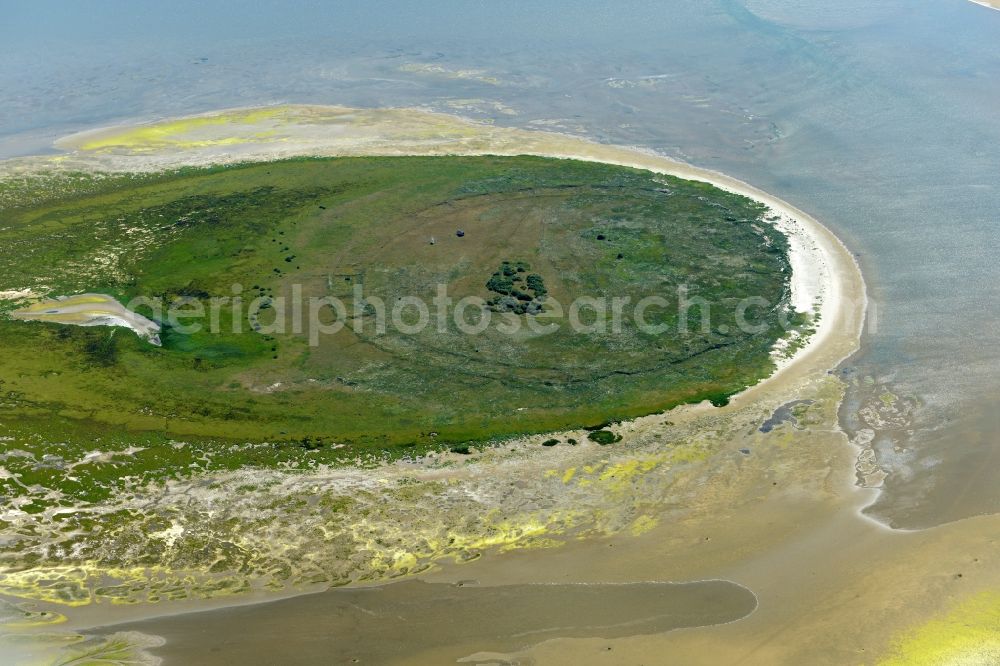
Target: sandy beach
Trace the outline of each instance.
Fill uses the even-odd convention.
[[[991,9],[1000,10],[1000,0],[969,0],[974,3]]]
[[[320,488],[381,497],[384,504],[348,526],[374,555],[340,582],[375,584],[418,571],[426,582],[502,588],[528,584],[729,581],[752,591],[758,606],[742,619],[705,627],[647,632],[571,631],[540,635],[538,641],[490,641],[490,655],[476,655],[431,627],[399,637],[410,649],[386,663],[412,664],[525,659],[544,664],[649,663],[667,654],[680,663],[919,664],[929,652],[920,648],[948,631],[947,658],[987,659],[1000,648],[978,639],[995,621],[988,596],[1000,583],[995,541],[1000,535],[997,516],[981,517],[915,533],[891,530],[859,513],[879,491],[856,487],[858,453],[836,423],[845,384],[833,372],[858,349],[866,308],[866,288],[854,257],[835,235],[806,213],[745,183],[634,148],[604,145],[559,134],[500,128],[418,110],[295,106],[235,110],[129,128],[107,128],[65,138],[57,145],[68,153],[54,158],[27,158],[0,163],[0,179],[51,167],[111,172],[160,170],[180,165],[274,159],[296,155],[537,155],[608,162],[705,182],[765,202],[790,240],[793,303],[815,307],[817,331],[767,379],[735,396],[727,406],[691,405],[615,426],[624,443],[614,450],[593,446],[539,448],[537,436],[512,447],[484,450],[459,463],[448,454],[366,470],[326,470],[276,481],[268,492],[293,496]],[[195,599],[120,607],[105,602],[69,611],[66,627],[112,635],[127,618],[129,631],[155,636],[162,623],[167,642],[150,650],[175,664],[200,654],[204,663],[227,663],[219,646],[233,640],[260,657],[285,657],[281,642],[255,640],[250,617],[222,609],[205,612],[186,628],[183,614],[200,606]],[[280,629],[316,620],[314,596],[257,606],[252,621]],[[406,498],[410,512],[395,516],[392,489],[402,482],[446,485],[449,492]],[[290,543],[321,517],[286,515],[287,530],[256,536],[254,547],[267,549],[269,540]],[[180,483],[147,502],[192,501],[194,514],[218,501],[218,496],[196,496]],[[799,404],[793,419],[765,432],[759,426],[784,405]],[[629,604],[609,599],[607,612],[618,617]],[[442,610],[440,623],[461,622],[462,616]],[[246,480],[246,473],[234,473],[220,485]],[[172,614],[176,620],[137,621]],[[325,654],[320,640],[311,655]]]

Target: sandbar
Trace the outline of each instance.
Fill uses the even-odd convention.
[[[123,327],[132,330],[141,338],[156,346],[160,346],[160,325],[147,318],[126,308],[111,296],[100,294],[85,293],[80,295],[58,297],[54,299],[37,301],[23,308],[10,313],[12,318],[21,320],[40,321],[88,327],[95,326]]]

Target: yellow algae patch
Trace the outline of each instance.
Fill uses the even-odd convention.
[[[143,601],[155,602],[164,599],[179,599],[192,597],[214,598],[247,592],[248,584],[245,578],[238,576],[211,577],[200,571],[173,571],[163,566],[122,568],[116,567],[105,568],[94,562],[79,566],[49,567],[0,573],[0,594],[27,600],[47,602],[69,607],[85,606],[94,603],[122,604]]]
[[[21,310],[21,312],[31,313],[40,312],[58,305],[64,307],[85,305],[92,304],[102,304],[116,303],[112,297],[103,295],[97,294],[80,294],[59,299],[55,302],[50,300],[38,302],[28,305]]]
[[[418,564],[417,556],[413,553],[406,551],[398,551],[393,554],[392,568],[398,571],[410,571],[416,568]]]
[[[554,512],[541,518],[531,515],[502,520],[495,522],[490,521],[485,528],[485,534],[471,534],[453,533],[449,535],[449,549],[460,553],[493,549],[503,552],[510,550],[528,548],[545,548],[561,545],[561,542],[549,537],[562,534],[576,524],[577,518],[574,512]]]
[[[502,551],[515,548],[532,538],[546,535],[550,532],[547,523],[534,518],[527,518],[522,521],[505,520],[490,525],[487,534],[482,536],[463,537],[456,537],[452,545],[477,550],[489,548],[497,548]]]
[[[685,463],[703,461],[711,455],[711,448],[694,443],[674,444],[668,451],[647,456],[629,458],[618,462],[603,460],[595,464],[569,468],[563,473],[562,480],[565,485],[574,482],[577,487],[582,488],[597,485],[611,493],[617,494],[633,492],[635,482],[643,476],[661,468],[667,468],[674,463],[681,462]],[[549,478],[553,475],[548,471],[545,476]]]
[[[638,459],[632,459],[607,467],[599,477],[601,481],[608,481],[612,479],[616,479],[620,481],[626,481],[634,479],[635,477],[653,470],[665,461],[665,457],[654,457],[656,458]]]
[[[196,136],[199,130],[229,125],[249,125],[286,116],[290,110],[287,106],[260,109],[240,110],[206,116],[197,116],[130,128],[97,136],[81,144],[80,149],[87,151],[97,151],[119,148],[145,152],[169,147],[178,148],[195,148],[236,144],[262,140],[274,135],[273,131],[260,130],[248,137],[232,136]]]
[[[635,536],[639,536],[651,530],[657,526],[659,522],[657,519],[650,516],[643,515],[635,519],[629,528],[632,535]]]
[[[900,666],[983,665],[1000,663],[1000,591],[985,591],[960,603],[943,617],[932,620],[896,640],[892,656],[879,662],[881,666]]]
[[[78,567],[50,567],[50,568],[21,571],[0,574],[0,593],[13,597],[55,603],[72,607],[91,604],[92,598],[88,585],[94,572]]]
[[[621,492],[631,489],[632,482],[639,477],[652,471],[673,459],[673,454],[660,454],[654,456],[639,458],[634,458],[615,463],[604,461],[595,465],[585,465],[578,472],[578,468],[574,467],[568,469],[563,473],[562,480],[565,485],[576,479],[576,484],[582,488],[598,483],[610,491]]]
[[[670,455],[660,455],[652,457],[632,459],[607,466],[598,477],[598,481],[610,492],[616,494],[629,493],[633,491],[636,480],[642,476],[665,464],[670,459]]]

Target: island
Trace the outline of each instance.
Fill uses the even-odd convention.
[[[705,581],[701,544],[711,544],[712,562],[728,561],[748,542],[761,553],[787,542],[787,524],[818,525],[863,497],[840,495],[853,469],[831,475],[829,458],[848,450],[835,422],[844,384],[828,372],[857,348],[866,302],[858,265],[839,240],[807,214],[745,183],[645,152],[553,134],[501,128],[415,110],[286,106],[228,111],[87,132],[59,141],[62,154],[0,162],[0,205],[4,210],[0,332],[7,351],[0,361],[0,423],[8,540],[0,551],[0,593],[29,603],[35,634],[51,635],[57,656],[134,655],[161,644],[151,626],[67,637],[54,625],[68,617],[74,630],[175,612],[294,595],[419,575],[428,580],[474,560],[487,576],[497,553],[649,537],[699,590],[717,590],[730,605],[703,617],[677,617],[678,627],[733,620],[754,610],[757,595],[732,582]],[[773,504],[766,516],[751,509],[762,497]],[[569,589],[551,593],[573,604],[580,594]]]

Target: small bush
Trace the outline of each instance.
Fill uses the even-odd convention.
[[[544,282],[541,276],[536,274],[529,274],[526,279],[526,286],[533,291],[534,291],[536,296],[542,296],[548,293],[544,283]]]
[[[588,438],[598,444],[603,446],[620,441],[623,437],[607,430],[598,430],[589,433]]]
[[[491,291],[501,294],[510,294],[513,288],[513,281],[499,273],[494,273],[485,286]]]
[[[304,450],[314,451],[323,447],[324,443],[322,438],[313,438],[307,436],[300,440],[299,444]]]

